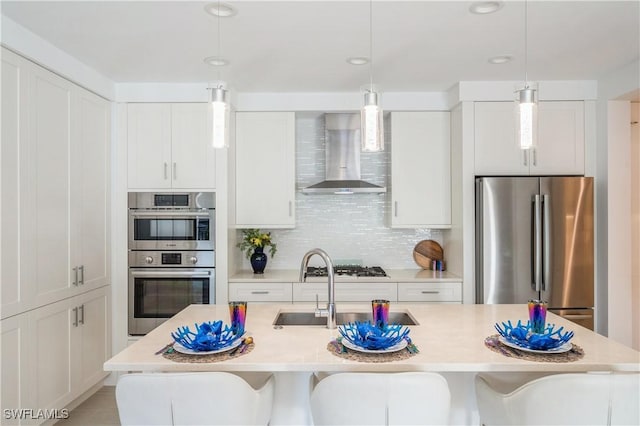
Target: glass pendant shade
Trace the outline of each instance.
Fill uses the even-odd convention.
[[[530,149],[536,145],[537,135],[537,89],[531,87],[528,85],[521,89],[516,91],[517,117],[517,136],[521,149]]]
[[[228,114],[227,91],[222,88],[213,88],[211,91],[211,102],[210,100],[212,119],[212,146],[215,148],[223,148],[228,147]]]
[[[364,98],[364,105],[361,111],[361,151],[366,152],[376,152],[384,150],[384,138],[383,115],[382,110],[378,103],[379,96],[377,92],[370,91],[365,93]]]

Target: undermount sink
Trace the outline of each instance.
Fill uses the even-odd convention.
[[[316,317],[313,312],[279,312],[275,319],[273,325],[280,326],[326,326],[327,322],[327,317]],[[352,323],[357,321],[362,322],[371,321],[373,315],[369,312],[337,312],[337,324],[341,324]],[[419,325],[417,321],[408,311],[389,312],[389,323],[405,325]]]

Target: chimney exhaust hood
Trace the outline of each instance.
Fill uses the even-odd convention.
[[[360,131],[360,114],[326,113],[325,118],[325,140],[326,172],[324,181],[302,189],[302,193],[321,194],[385,193],[386,188],[361,180],[360,157],[360,146],[361,142]]]

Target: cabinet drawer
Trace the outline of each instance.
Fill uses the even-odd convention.
[[[335,284],[336,302],[369,302],[373,299],[385,299],[391,301],[397,301],[397,284],[388,282],[338,282]],[[293,283],[293,302],[302,302],[315,301],[317,293],[319,302],[327,302],[328,291],[326,282],[318,283],[313,283],[306,282],[302,283]]]
[[[462,303],[461,282],[446,282],[442,283],[434,282],[428,282],[426,283],[398,283],[398,301],[403,302],[453,302]]]
[[[265,283],[243,282],[231,282],[229,285],[229,300],[256,302],[283,302],[292,303],[292,283]]]

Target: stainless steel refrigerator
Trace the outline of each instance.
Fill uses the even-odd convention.
[[[539,299],[547,301],[549,310],[592,330],[594,325],[594,259],[593,178],[585,177],[483,177],[476,179],[476,302],[490,304],[526,303],[529,299]]]

